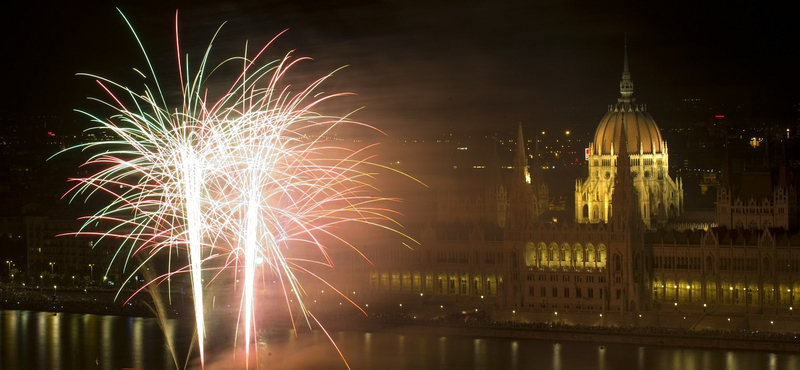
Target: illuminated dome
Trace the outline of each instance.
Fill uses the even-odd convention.
[[[640,149],[645,153],[659,153],[663,151],[663,142],[659,128],[653,118],[646,110],[644,106],[627,103],[621,103],[610,109],[602,119],[595,133],[593,144],[594,154],[608,155],[612,153],[612,143],[616,155],[620,145],[621,131],[624,123],[627,128],[627,147],[630,154],[639,153]]]
[[[667,143],[663,139],[657,124],[647,111],[644,105],[636,104],[633,95],[634,85],[628,68],[627,51],[626,47],[622,78],[620,82],[620,97],[617,104],[611,105],[597,127],[587,158],[588,176],[584,181],[578,180],[576,184],[575,199],[575,209],[576,221],[582,223],[608,222],[611,220],[613,200],[616,191],[616,176],[620,163],[628,162],[626,166],[634,188],[641,220],[648,229],[663,227],[683,212],[683,190],[681,180],[675,181],[669,176],[669,159]],[[619,153],[622,147],[627,147],[627,153]],[[621,143],[623,132],[625,133],[625,145]]]
[[[642,105],[635,105],[635,100],[632,96],[634,87],[629,70],[626,48],[622,78],[620,82],[620,91],[621,95],[616,106],[610,106],[608,112],[602,119],[596,131],[593,142],[593,154],[605,155],[612,154],[612,144],[615,154],[620,146],[620,132],[624,124],[627,128],[627,145],[629,154],[642,153],[648,153],[653,154],[662,152],[663,141],[658,127],[652,117],[646,111],[646,107]]]

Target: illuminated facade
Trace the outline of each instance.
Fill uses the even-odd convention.
[[[678,312],[695,316],[691,324],[697,327],[714,327],[718,315],[767,313],[789,314],[800,297],[800,233],[782,228],[754,229],[730,229],[724,226],[692,231],[649,230],[642,219],[633,176],[616,176],[612,189],[615,195],[611,205],[615,210],[608,223],[572,224],[543,222],[533,217],[534,203],[520,200],[529,199],[525,163],[518,158],[510,186],[508,224],[503,228],[474,222],[463,225],[427,225],[421,233],[421,246],[405,250],[370,249],[366,253],[375,264],[364,271],[370,278],[361,280],[373,300],[393,299],[431,310],[477,308],[517,313],[549,320],[558,311],[565,318],[589,324],[606,323],[602,317],[631,319],[641,314],[662,312],[672,318]],[[616,173],[629,174],[631,159],[616,162]],[[620,147],[625,148],[628,140],[621,136]]]
[[[621,95],[616,105],[610,107],[597,128],[592,142],[589,147],[588,165],[589,171],[587,179],[576,183],[575,196],[575,220],[580,223],[589,223],[608,222],[612,214],[613,184],[617,175],[615,163],[621,151],[620,142],[622,127],[627,127],[627,153],[630,157],[630,170],[639,200],[639,211],[645,225],[650,229],[654,229],[665,224],[683,212],[683,190],[681,182],[673,180],[669,174],[669,160],[667,144],[662,138],[660,130],[644,105],[635,104],[633,93],[633,83],[628,67],[626,52],[620,90]]]
[[[512,175],[507,185],[508,210],[504,227],[488,222],[447,223],[427,224],[419,235],[420,246],[405,250],[372,248],[366,253],[374,263],[366,272],[370,278],[361,280],[373,300],[392,300],[417,304],[418,310],[465,310],[483,309],[508,316],[511,312],[526,318],[545,321],[562,319],[591,325],[638,324],[674,326],[687,325],[696,328],[740,327],[752,315],[789,315],[800,297],[800,237],[797,226],[796,195],[782,174],[764,197],[743,198],[749,190],[739,190],[731,197],[732,187],[724,178],[718,197],[719,226],[680,231],[666,223],[683,211],[683,190],[680,182],[669,178],[667,148],[655,123],[642,107],[633,106],[633,87],[626,65],[621,85],[622,97],[598,128],[590,153],[589,179],[578,183],[576,198],[577,223],[554,223],[540,218],[542,211],[539,166],[529,164],[520,127]],[[651,321],[635,321],[645,316]],[[732,314],[740,320],[729,321]]]
[[[719,226],[708,231],[654,233],[648,237],[653,253],[653,268],[652,293],[653,301],[663,308],[679,306],[700,309],[724,307],[739,308],[750,313],[764,313],[789,312],[800,296],[800,234],[782,229],[748,230],[744,229],[733,230]]]

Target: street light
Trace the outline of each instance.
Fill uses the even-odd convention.
[[[93,278],[93,270],[94,264],[88,264],[88,265],[90,268],[90,281],[94,281]]]
[[[51,275],[54,274],[54,268],[55,262],[50,262],[49,264],[51,268]]]
[[[8,266],[9,275],[11,272],[11,263],[14,261],[8,260],[6,262]]]

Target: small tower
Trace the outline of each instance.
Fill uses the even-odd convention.
[[[623,121],[623,126],[621,131],[620,148],[620,153],[617,157],[616,170],[612,194],[611,217],[610,222],[613,230],[618,231],[629,230],[633,228],[638,228],[638,224],[641,220],[638,208],[638,199],[631,174],[630,163],[630,157],[628,153],[627,142],[626,138],[627,134],[627,128]]]
[[[508,227],[513,230],[518,230],[526,228],[530,223],[534,221],[537,215],[533,208],[533,194],[531,190],[531,176],[525,146],[521,122],[518,127],[516,152],[514,160],[514,165],[509,194],[509,215],[506,220]]]
[[[624,64],[623,69],[622,78],[620,82],[620,90],[621,96],[618,100],[619,103],[633,103],[636,98],[632,98],[634,86],[629,69],[628,64],[627,45],[627,41],[625,41],[624,56]]]
[[[608,267],[609,295],[609,309],[621,312],[632,312],[650,307],[648,289],[649,274],[644,264],[652,254],[644,247],[643,238],[644,225],[639,210],[639,199],[630,168],[631,157],[627,149],[627,122],[623,121],[620,143],[620,154],[617,158],[616,167],[616,175],[614,180],[610,222],[609,262]]]

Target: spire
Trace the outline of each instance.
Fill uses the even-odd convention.
[[[529,184],[530,180],[528,161],[523,134],[521,121],[518,126],[517,143],[516,153],[514,163],[514,182],[523,182]]]
[[[625,33],[624,40],[624,61],[623,76],[626,74],[630,75],[629,74],[628,60],[627,53],[627,36]]]
[[[531,182],[527,157],[521,122],[518,127],[517,144],[517,150],[514,161],[513,177],[509,189],[509,201],[508,216],[506,219],[507,227],[518,230],[526,227],[536,216],[533,211],[532,196],[530,182]]]
[[[620,143],[619,154],[617,157],[617,171],[615,179],[615,186],[616,186],[624,182],[630,182],[631,178],[630,169],[630,161],[627,146],[627,126],[624,121],[623,122],[620,132]]]
[[[631,97],[633,93],[634,86],[632,81],[628,63],[627,44],[627,38],[625,38],[624,56],[624,60],[622,78],[620,82],[620,89],[621,97],[619,100],[620,103],[624,102],[629,103],[635,101]]]
[[[627,148],[627,126],[624,120],[620,132],[620,142],[619,155],[617,156],[616,171],[612,199],[612,207],[611,220],[615,228],[625,228],[634,224],[639,213],[637,209],[638,203],[636,196],[636,191],[633,185],[630,166],[630,159]]]

